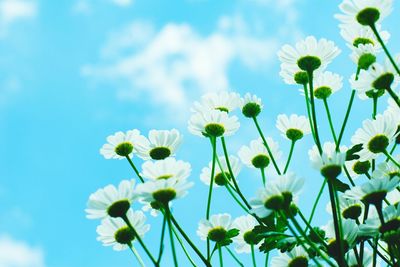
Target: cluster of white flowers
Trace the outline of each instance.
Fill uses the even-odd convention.
[[[182,236],[205,266],[212,266],[214,253],[218,250],[219,262],[223,263],[222,248],[226,248],[237,263],[244,266],[228,247],[233,243],[236,253],[251,254],[252,266],[257,266],[255,254],[258,250],[266,254],[266,263],[273,267],[286,266],[378,266],[379,262],[396,267],[400,262],[400,155],[395,152],[400,140],[400,100],[395,89],[400,79],[400,56],[392,57],[386,47],[390,34],[382,29],[381,21],[392,12],[392,0],[344,0],[339,6],[341,13],[335,16],[340,22],[340,32],[350,50],[350,56],[357,72],[349,78],[350,100],[340,129],[335,129],[328,103],[332,95],[348,85],[343,84],[343,77],[328,70],[330,64],[341,52],[334,42],[309,36],[293,45],[284,45],[277,54],[281,64],[280,74],[286,84],[302,85],[301,92],[305,100],[307,116],[294,114],[279,114],[276,121],[276,130],[291,147],[286,156],[278,141],[264,135],[260,118],[263,108],[262,99],[247,92],[243,97],[239,93],[225,91],[208,93],[192,105],[188,128],[189,132],[208,141],[212,154],[211,160],[196,176],[209,188],[204,205],[205,216],[200,219],[196,235],[207,243],[207,251],[199,249],[175,219],[170,208],[173,201],[186,195],[194,183],[190,163],[176,159],[176,152],[184,138],[178,130],[151,130],[146,138],[136,129],[110,135],[99,152],[107,159],[126,159],[135,172],[138,180],[122,180],[117,188],[111,184],[90,195],[86,210],[88,219],[102,219],[97,229],[98,240],[119,250],[130,247],[143,267],[143,262],[134,250],[133,241],[138,240],[155,267],[160,266],[163,253],[165,224],[169,230],[174,264],[178,264],[173,238],[179,240],[190,262],[194,263],[181,242]],[[360,99],[371,102],[372,117],[363,120],[347,145],[341,145],[356,92]],[[164,218],[157,259],[141,239],[150,228],[142,211],[150,211],[152,215],[162,214]],[[296,144],[306,137],[314,143],[307,148],[310,165],[319,172],[297,175],[291,164]],[[259,137],[247,141],[237,151],[231,152],[227,143],[228,137],[238,133],[241,118],[251,120]],[[212,214],[213,188],[226,191],[231,199],[224,199],[228,207],[236,207],[245,214],[234,219],[227,213]],[[321,189],[315,199],[308,218],[303,214],[300,194],[306,182],[314,187],[317,180],[316,175],[320,176]],[[314,226],[314,212],[324,193],[331,199],[326,208],[332,219],[324,226]],[[249,179],[240,179],[244,165],[253,175],[259,175],[258,189],[253,198],[248,198],[241,190],[249,184]],[[315,98],[322,100],[329,128],[325,133],[317,122],[325,114],[318,114]],[[377,61],[380,52],[388,57],[382,64]],[[387,107],[382,113],[378,113],[378,103]],[[295,159],[302,162],[306,158],[303,154]],[[142,160],[141,168],[136,167],[136,160]],[[268,255],[274,250],[278,251],[269,260]],[[386,96],[387,102],[380,101]]]

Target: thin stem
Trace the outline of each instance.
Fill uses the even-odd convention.
[[[370,25],[370,26],[376,37],[379,42],[384,50],[390,61],[398,74],[399,76],[400,74],[400,70],[396,63],[392,57],[386,46],[381,37],[377,29],[375,24]]]
[[[246,208],[234,194],[232,191],[232,190],[229,185],[230,184],[226,184],[225,186],[227,190],[232,197],[235,201],[246,213],[250,214],[249,210]]]
[[[244,267],[243,263],[236,257],[234,253],[230,250],[228,246],[225,246],[225,247],[228,252],[237,263],[239,266]]]
[[[148,256],[154,265],[158,267],[159,265],[158,261],[157,263],[156,261],[151,253],[148,249],[139,235],[130,222],[127,216],[128,215],[125,215],[121,217],[127,225],[133,232],[136,239],[142,247],[145,252]]]
[[[138,262],[141,267],[145,267],[145,265],[142,259],[137,251],[132,245],[133,244],[128,244],[128,246],[134,255]]]
[[[338,143],[336,135],[333,124],[331,115],[327,100],[328,99],[324,98],[323,101],[327,115],[328,120],[329,124],[333,139],[334,139],[335,144],[337,144]]]
[[[266,253],[265,263],[265,267],[269,266],[268,265],[269,257],[269,252]]]
[[[194,267],[198,267],[197,266],[189,254],[183,243],[183,242],[174,228],[172,229],[174,234],[174,235],[176,238],[181,247],[184,252],[184,253],[190,262]]]
[[[303,214],[300,210],[299,208],[298,213],[299,215],[302,220],[306,225],[306,229],[304,232],[306,233],[307,228],[308,229],[310,229],[310,233],[311,232],[318,238],[321,243],[322,244],[326,247],[327,246],[325,242],[318,233],[316,233],[314,229],[312,227],[308,222],[304,215]]]
[[[218,245],[218,249],[219,259],[220,267],[223,267],[223,259],[221,247],[222,246]]]
[[[400,108],[400,99],[398,95],[389,87],[387,88],[386,89],[386,90],[392,98],[396,103],[399,108]]]
[[[378,247],[377,249],[378,238],[374,238],[373,254],[373,262],[372,266],[375,267],[376,267],[377,261],[377,253]]]
[[[266,181],[265,168],[260,168],[262,179],[262,181],[265,188]]]
[[[336,146],[336,150],[339,150],[339,148],[341,141],[343,137],[344,132],[352,107],[355,96],[356,91],[354,90],[352,90],[348,106],[346,112],[344,120],[338,137],[338,141]],[[359,73],[359,70],[358,71]]]
[[[212,168],[211,172],[210,183],[207,201],[206,215],[206,219],[208,220],[210,216],[210,211],[212,195],[214,179],[215,172],[216,158],[217,158],[216,153],[216,141],[217,141],[215,137],[210,137],[210,139],[212,147]],[[210,256],[210,241],[208,237],[207,239],[207,257],[209,260]]]
[[[305,231],[307,231],[309,225],[311,225],[313,219],[314,213],[315,215],[316,208],[319,202],[325,187],[327,183],[326,179],[324,179],[324,180],[319,191],[316,199],[313,205],[310,217],[309,216],[307,227],[306,226]]]
[[[284,171],[283,173],[285,174],[287,172],[292,156],[294,149],[294,145],[295,147],[296,140],[292,140],[290,149],[287,161],[285,166]]]
[[[159,253],[157,261],[159,264],[161,261],[161,260],[164,248],[164,244],[165,230],[166,225],[167,221],[165,216],[164,215],[163,220],[161,234],[160,242]]]
[[[320,154],[322,154],[322,149],[320,140],[318,132],[316,113],[315,103],[314,98],[313,79],[313,72],[311,71],[307,71],[309,83],[310,96],[310,100],[312,117],[315,135],[315,142]]]
[[[251,248],[251,253],[252,259],[253,267],[257,267],[256,262],[255,255],[254,246],[252,243]]]
[[[266,147],[268,154],[272,161],[273,165],[275,169],[279,176],[281,173],[273,155],[269,146],[263,134],[256,117],[253,117],[253,120],[259,133],[259,134],[261,137],[265,147]]]
[[[167,203],[165,206],[165,211],[166,211],[164,216],[168,217],[167,218],[168,227],[170,239],[170,243],[173,257],[174,265],[176,267],[178,266],[178,264],[176,252],[174,240],[173,230],[173,226],[171,222],[171,212]]]
[[[312,134],[314,141],[316,140],[315,135],[313,123],[310,108],[310,103],[309,99],[308,92],[307,84],[303,84],[303,87],[305,95],[305,99],[307,112],[309,121]]]
[[[391,154],[386,151],[383,152],[387,158],[399,168],[400,168],[400,164],[393,158]]]
[[[211,265],[209,262],[202,254],[187,235],[183,229],[180,226],[172,214],[171,215],[171,220],[175,227],[183,237],[186,241],[200,258],[203,261],[207,267],[211,267]]]
[[[141,176],[138,170],[129,156],[126,156],[127,159],[132,168],[142,183],[144,183],[144,179]]]
[[[378,100],[378,97],[375,93],[373,96],[373,110],[372,117],[375,121],[376,117],[377,111]]]

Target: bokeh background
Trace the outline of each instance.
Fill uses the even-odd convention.
[[[132,178],[134,174],[126,161],[106,160],[98,153],[108,135],[120,130],[139,129],[144,135],[151,129],[179,129],[184,135],[184,142],[176,157],[191,162],[193,170],[191,178],[196,184],[187,197],[174,203],[174,211],[177,218],[199,246],[206,247],[196,236],[197,223],[205,214],[207,187],[199,181],[200,170],[209,162],[211,155],[207,140],[192,136],[187,130],[187,121],[190,116],[189,108],[193,102],[206,92],[224,90],[255,93],[263,99],[265,109],[260,118],[262,127],[267,135],[279,141],[286,160],[289,146],[275,128],[276,116],[281,113],[305,114],[305,108],[297,87],[285,85],[279,76],[279,62],[275,53],[283,43],[292,43],[308,34],[331,39],[342,49],[342,53],[328,69],[344,75],[344,88],[330,99],[336,129],[340,127],[350,93],[348,79],[356,68],[349,58],[349,50],[340,36],[337,23],[333,16],[338,10],[339,1],[299,0],[223,0],[219,1],[203,0],[56,0],[0,0],[0,267],[78,267],[135,266],[136,262],[128,251],[118,253],[96,241],[96,227],[99,222],[86,220],[84,210],[89,194],[110,183],[118,184],[121,179]],[[296,147],[292,169],[307,180],[300,203],[307,215],[322,181],[318,173],[310,168],[306,154],[313,142],[309,136]],[[236,135],[227,140],[230,152],[235,155],[239,147],[257,137],[254,125],[239,114],[242,126]],[[371,117],[371,104],[357,99],[343,143],[349,144],[349,138],[364,118]],[[235,216],[242,215],[224,190],[216,190],[212,213],[229,212]],[[261,182],[258,172],[244,168],[238,180],[250,199]],[[385,21],[383,27],[393,33],[388,47],[394,51],[400,40],[397,28],[400,6],[396,1],[393,15]],[[153,250],[157,247],[161,218],[149,218],[153,230],[144,238]],[[325,208],[327,202],[325,196],[319,207],[316,223],[325,224],[327,219]],[[319,104],[321,128],[324,140],[330,140],[325,114]],[[171,254],[167,249],[164,260],[165,266],[171,266]],[[241,255],[240,260],[249,264],[250,255]],[[233,266],[230,257],[225,252],[226,266]],[[181,266],[189,266],[181,252]],[[141,161],[135,157],[134,162],[140,166]]]

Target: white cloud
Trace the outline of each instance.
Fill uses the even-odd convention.
[[[95,6],[99,4],[98,0],[95,1],[91,0],[78,0],[73,4],[72,9],[73,13],[79,14],[88,15],[92,13]],[[134,0],[106,0],[106,3],[108,3],[121,7],[127,7],[131,6],[134,2]]]
[[[97,65],[87,65],[82,68],[82,74],[100,81],[105,80],[128,82],[117,92],[121,98],[136,98],[144,95],[149,96],[154,103],[165,103],[178,107],[184,107],[194,90],[206,91],[225,90],[229,88],[228,70],[230,65],[237,60],[243,65],[254,69],[263,68],[273,59],[278,45],[274,38],[256,37],[250,34],[244,21],[239,16],[229,17],[221,17],[215,31],[205,36],[200,34],[188,24],[181,24],[171,23],[167,24],[155,33],[142,30],[136,22],[119,32],[114,34],[112,40],[103,47],[103,62]],[[132,42],[134,40],[142,40],[138,43]]]
[[[35,18],[37,14],[37,4],[35,0],[2,0],[0,3],[0,35],[4,36],[7,32],[10,25],[19,21]]]
[[[17,241],[7,236],[0,236],[0,267],[45,267],[43,251],[39,248],[33,247],[22,241]]]

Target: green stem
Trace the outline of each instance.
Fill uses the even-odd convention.
[[[253,267],[257,267],[256,262],[255,255],[254,246],[252,243],[251,248],[251,253],[252,259]]]
[[[144,179],[141,176],[138,170],[129,156],[126,156],[127,159],[129,163],[138,177],[142,183],[144,183]]]
[[[399,168],[400,168],[400,164],[391,156],[391,154],[386,151],[383,152],[386,157]]]
[[[265,188],[266,182],[265,168],[260,168],[262,179],[262,181]]]
[[[250,214],[249,210],[245,207],[235,195],[232,191],[232,190],[227,183],[225,186],[227,190],[232,197],[235,201],[246,213]]]
[[[260,137],[261,137],[265,147],[266,147],[268,154],[272,161],[273,165],[275,169],[279,176],[281,173],[273,155],[269,146],[263,134],[256,117],[253,117],[253,120],[259,133]]]
[[[327,246],[325,242],[318,233],[316,233],[312,226],[309,224],[307,220],[303,214],[300,210],[299,208],[298,213],[300,217],[304,223],[305,225],[306,223],[306,229],[304,232],[307,233],[306,231],[308,229],[310,229],[310,233],[311,232],[319,239],[320,243],[326,247]]]
[[[354,90],[352,90],[352,91],[349,102],[346,112],[344,120],[339,134],[338,141],[336,146],[336,150],[339,151],[339,147],[342,139],[343,137],[344,131],[346,127],[347,123],[352,107],[355,96],[356,91]],[[358,71],[359,73],[359,70]]]
[[[306,226],[305,231],[307,231],[308,227],[308,225],[311,225],[316,209],[317,206],[319,202],[325,187],[327,183],[326,179],[324,179],[324,180],[319,191],[316,199],[313,205],[310,217],[309,216],[307,227]]]
[[[167,203],[165,206],[165,211],[166,211],[164,216],[168,217],[167,218],[168,227],[170,239],[170,243],[173,257],[174,265],[176,267],[178,266],[178,264],[176,252],[174,240],[173,230],[173,226],[170,217],[171,219],[171,212]]]
[[[334,139],[335,144],[337,144],[338,143],[336,135],[333,124],[331,115],[327,100],[328,99],[324,98],[323,101],[327,115],[329,124],[333,139]]]
[[[219,259],[220,267],[223,267],[223,259],[221,247],[222,246],[218,245],[218,249]]]
[[[265,263],[265,267],[269,266],[268,265],[269,259],[269,252],[266,253]]]
[[[130,222],[126,214],[121,217],[127,225],[133,232],[136,239],[142,247],[145,252],[148,256],[154,265],[155,266],[159,267],[159,263],[155,260],[153,256],[149,250],[146,246],[141,238]]]
[[[145,265],[142,259],[137,251],[132,245],[131,243],[129,244],[128,245],[128,246],[134,255],[138,262],[141,267],[145,267]]]
[[[208,220],[210,216],[210,211],[212,195],[214,179],[215,172],[216,158],[217,158],[216,151],[216,141],[217,141],[215,137],[210,137],[210,139],[212,146],[212,168],[211,172],[210,183],[207,201],[206,215],[206,219]],[[210,256],[210,241],[208,237],[207,239],[207,257],[209,260]]]
[[[230,247],[225,246],[225,247],[228,252],[236,262],[239,266],[244,267],[243,263],[239,260],[229,248]]]
[[[398,95],[389,87],[387,88],[386,89],[386,90],[392,98],[396,103],[399,108],[400,108],[400,99]]]
[[[370,26],[376,37],[389,59],[396,71],[399,76],[400,74],[400,70],[393,58],[388,50],[379,33],[377,29],[375,24],[370,25]]]
[[[165,216],[164,215],[163,220],[161,234],[160,242],[159,253],[157,261],[159,264],[161,261],[161,260],[164,248],[164,243],[165,229],[167,221]]]
[[[178,234],[174,228],[171,230],[173,230],[174,236],[175,236],[183,251],[187,258],[194,267],[198,267],[197,266],[189,254],[183,243],[183,242],[178,235]]]
[[[288,158],[285,166],[284,171],[283,173],[285,174],[287,172],[292,156],[294,149],[294,145],[295,147],[296,140],[292,140],[290,149]]]
[[[378,98],[377,94],[374,94],[373,97],[373,109],[372,118],[375,120],[376,119],[377,109],[378,102]]]
[[[310,126],[312,134],[314,141],[316,141],[314,129],[312,118],[311,112],[310,109],[310,104],[308,92],[307,84],[303,84],[304,91],[305,95],[305,99],[307,112]]]
[[[310,96],[310,100],[312,117],[315,135],[315,142],[320,154],[322,154],[322,149],[320,140],[318,132],[316,112],[314,97],[313,80],[313,72],[311,71],[307,71],[309,83]]]

